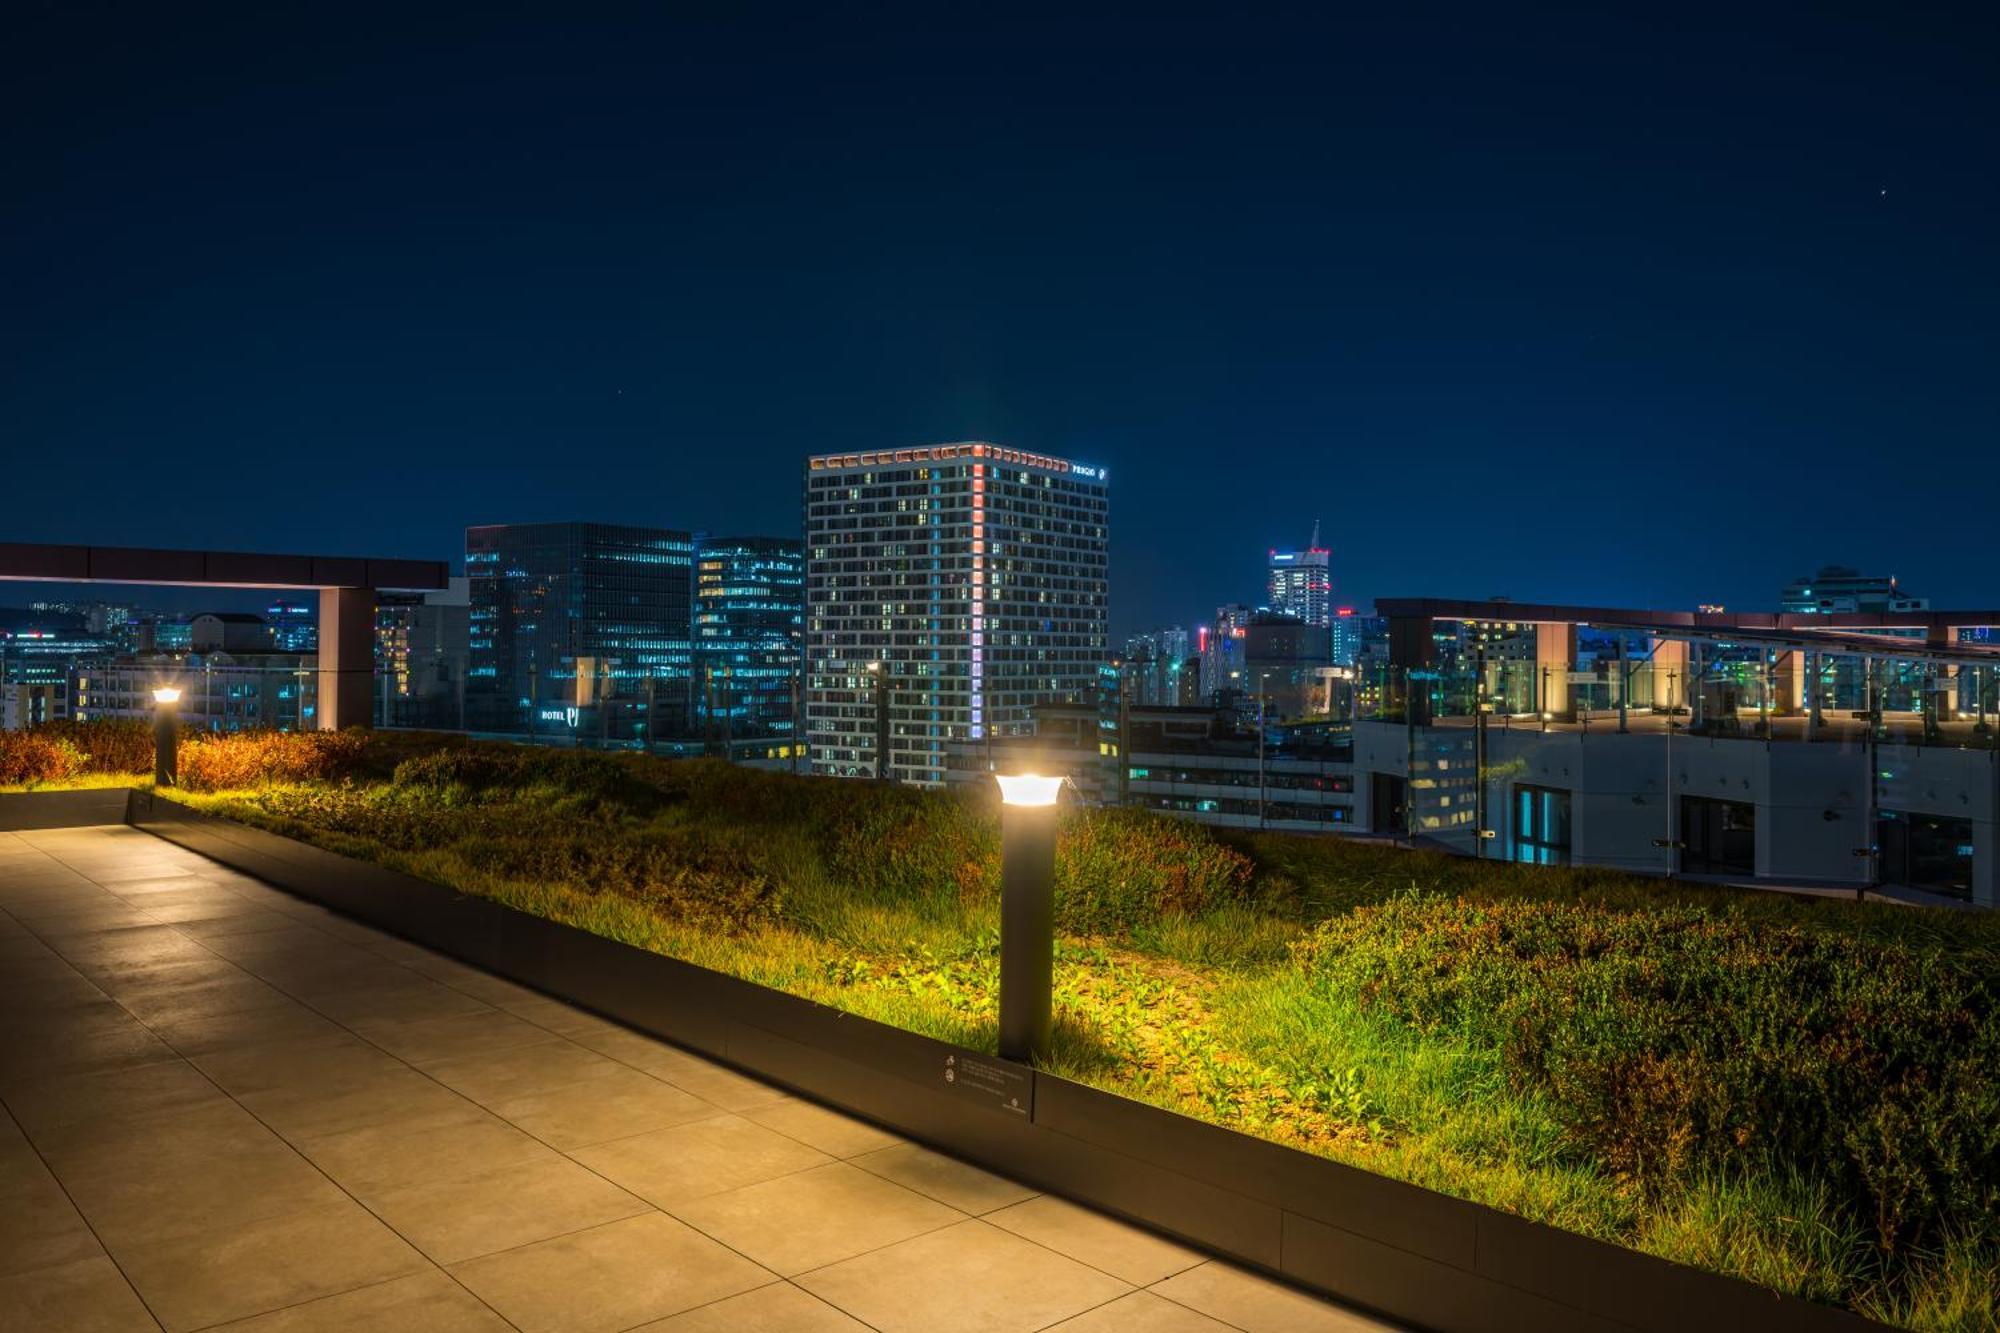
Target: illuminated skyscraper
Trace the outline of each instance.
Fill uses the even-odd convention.
[[[1330,552],[1321,546],[1319,525],[1316,520],[1309,547],[1302,551],[1271,550],[1269,554],[1269,610],[1294,616],[1309,626],[1328,627],[1332,618]]]
[[[695,648],[698,673],[695,706],[705,732],[717,728],[729,738],[790,737],[795,732],[794,691],[803,626],[803,552],[798,538],[762,537],[702,538],[695,563]]]
[[[686,531],[598,523],[560,522],[474,526],[466,531],[466,569],[471,593],[467,714],[474,729],[534,731],[579,727],[579,711],[615,699],[618,726],[600,714],[598,734],[617,740],[679,734],[690,724],[693,537]]]
[[[889,776],[930,786],[944,781],[946,743],[1031,732],[1034,704],[1095,700],[1099,668],[1107,659],[1108,494],[1103,469],[979,442],[810,457],[805,472],[807,560],[807,729],[814,772],[862,777],[876,772],[878,709],[887,710]]]

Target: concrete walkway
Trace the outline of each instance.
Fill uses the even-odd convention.
[[[567,1006],[351,922],[135,830],[113,827],[0,835],[0,1330],[527,1330],[876,1330],[1087,1333],[1315,1332],[1386,1327],[1110,1219],[1016,1185]]]

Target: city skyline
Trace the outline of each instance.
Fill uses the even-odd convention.
[[[778,36],[745,15],[693,24],[658,15],[586,30],[520,16],[407,20],[394,34],[324,31],[308,16],[268,10],[216,30],[136,9],[110,21],[50,8],[22,20],[9,43],[5,274],[17,329],[0,373],[1,429],[37,502],[9,513],[9,538],[185,545],[222,509],[238,545],[451,554],[465,525],[578,520],[788,534],[798,503],[785,482],[802,454],[977,438],[1110,467],[1121,495],[1112,559],[1114,634],[1253,595],[1261,553],[1322,516],[1341,600],[1415,594],[1746,606],[1822,560],[1897,573],[1946,604],[1984,601],[1981,534],[1876,498],[1896,463],[1928,456],[1942,476],[1979,458],[1994,436],[1983,321],[2000,281],[1989,227],[2000,185],[1977,129],[1996,118],[1989,51],[1944,20],[1743,17],[1657,26],[1619,15],[1352,21],[1328,15],[1225,28],[1071,15],[1056,42],[1035,28],[959,18],[803,17]]]

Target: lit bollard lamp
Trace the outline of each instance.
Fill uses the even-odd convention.
[[[156,787],[171,787],[177,785],[177,704],[182,692],[177,687],[163,686],[152,691],[156,706],[154,732],[155,742],[155,770],[154,779]]]
[[[1002,794],[1001,958],[999,1055],[1024,1063],[1046,1058],[1051,1051],[1054,929],[1053,901],[1057,798],[1063,779],[1029,774],[995,775]]]

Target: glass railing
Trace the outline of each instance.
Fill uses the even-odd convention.
[[[1446,653],[1438,663],[1416,668],[1365,657],[1335,695],[1352,721],[1443,727],[1472,725],[1483,713],[1489,727],[1620,733],[1673,731],[1685,735],[1826,743],[1871,739],[1883,743],[1995,749],[2000,726],[2000,665],[1900,657],[1773,650],[1717,641],[1674,645],[1662,652],[1649,645],[1617,654],[1583,653],[1568,667],[1518,657]]]

